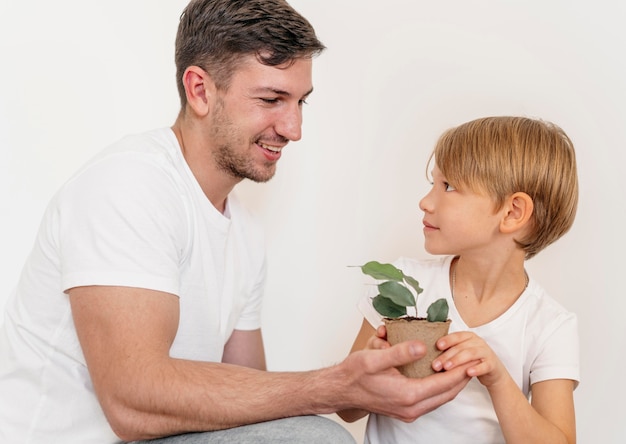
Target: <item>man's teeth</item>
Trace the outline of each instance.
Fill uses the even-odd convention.
[[[263,143],[259,143],[259,145],[265,149],[266,149],[273,152],[278,153],[282,150],[282,147],[278,147],[264,144]]]

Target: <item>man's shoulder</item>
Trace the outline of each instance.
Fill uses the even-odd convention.
[[[111,144],[101,151],[96,157],[97,158],[113,154],[127,153],[128,154],[140,154],[158,156],[167,154],[171,158],[178,148],[178,144],[175,136],[173,132],[170,128],[159,128],[140,133],[129,134]]]
[[[171,129],[163,128],[141,133],[126,135],[103,149],[85,163],[69,180],[69,183],[81,177],[101,174],[105,177],[112,176],[121,181],[126,174],[132,178],[146,173],[149,177],[155,173],[158,177],[164,172],[169,175],[176,171],[180,171],[180,165],[182,156],[178,151],[177,141]]]

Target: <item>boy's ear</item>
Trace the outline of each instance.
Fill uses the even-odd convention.
[[[211,100],[215,94],[215,85],[207,72],[203,69],[197,66],[189,66],[185,71],[183,75],[183,86],[184,84],[187,100],[187,106],[190,107],[194,114],[201,118],[205,116],[210,112],[211,104]]]
[[[533,213],[534,205],[531,197],[527,194],[523,192],[516,192],[509,197],[505,203],[503,210],[504,214],[500,224],[500,231],[503,233],[514,233],[526,227]]]

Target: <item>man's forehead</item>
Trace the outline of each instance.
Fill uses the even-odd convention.
[[[275,66],[271,66],[264,64],[257,60],[255,56],[250,56],[245,62],[240,65],[233,75],[232,83],[240,82],[243,87],[252,91],[259,91],[272,92],[283,95],[300,97],[307,96],[313,91],[312,80],[312,60],[309,58],[299,58],[284,64]]]

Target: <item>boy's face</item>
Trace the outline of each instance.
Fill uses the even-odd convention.
[[[420,207],[424,212],[423,221],[424,225],[425,249],[432,254],[452,254],[456,255],[471,252],[485,252],[497,245],[500,223],[502,216],[495,208],[495,201],[487,195],[474,192],[462,186],[449,183],[436,165],[432,172],[433,182],[431,190],[420,200]]]

